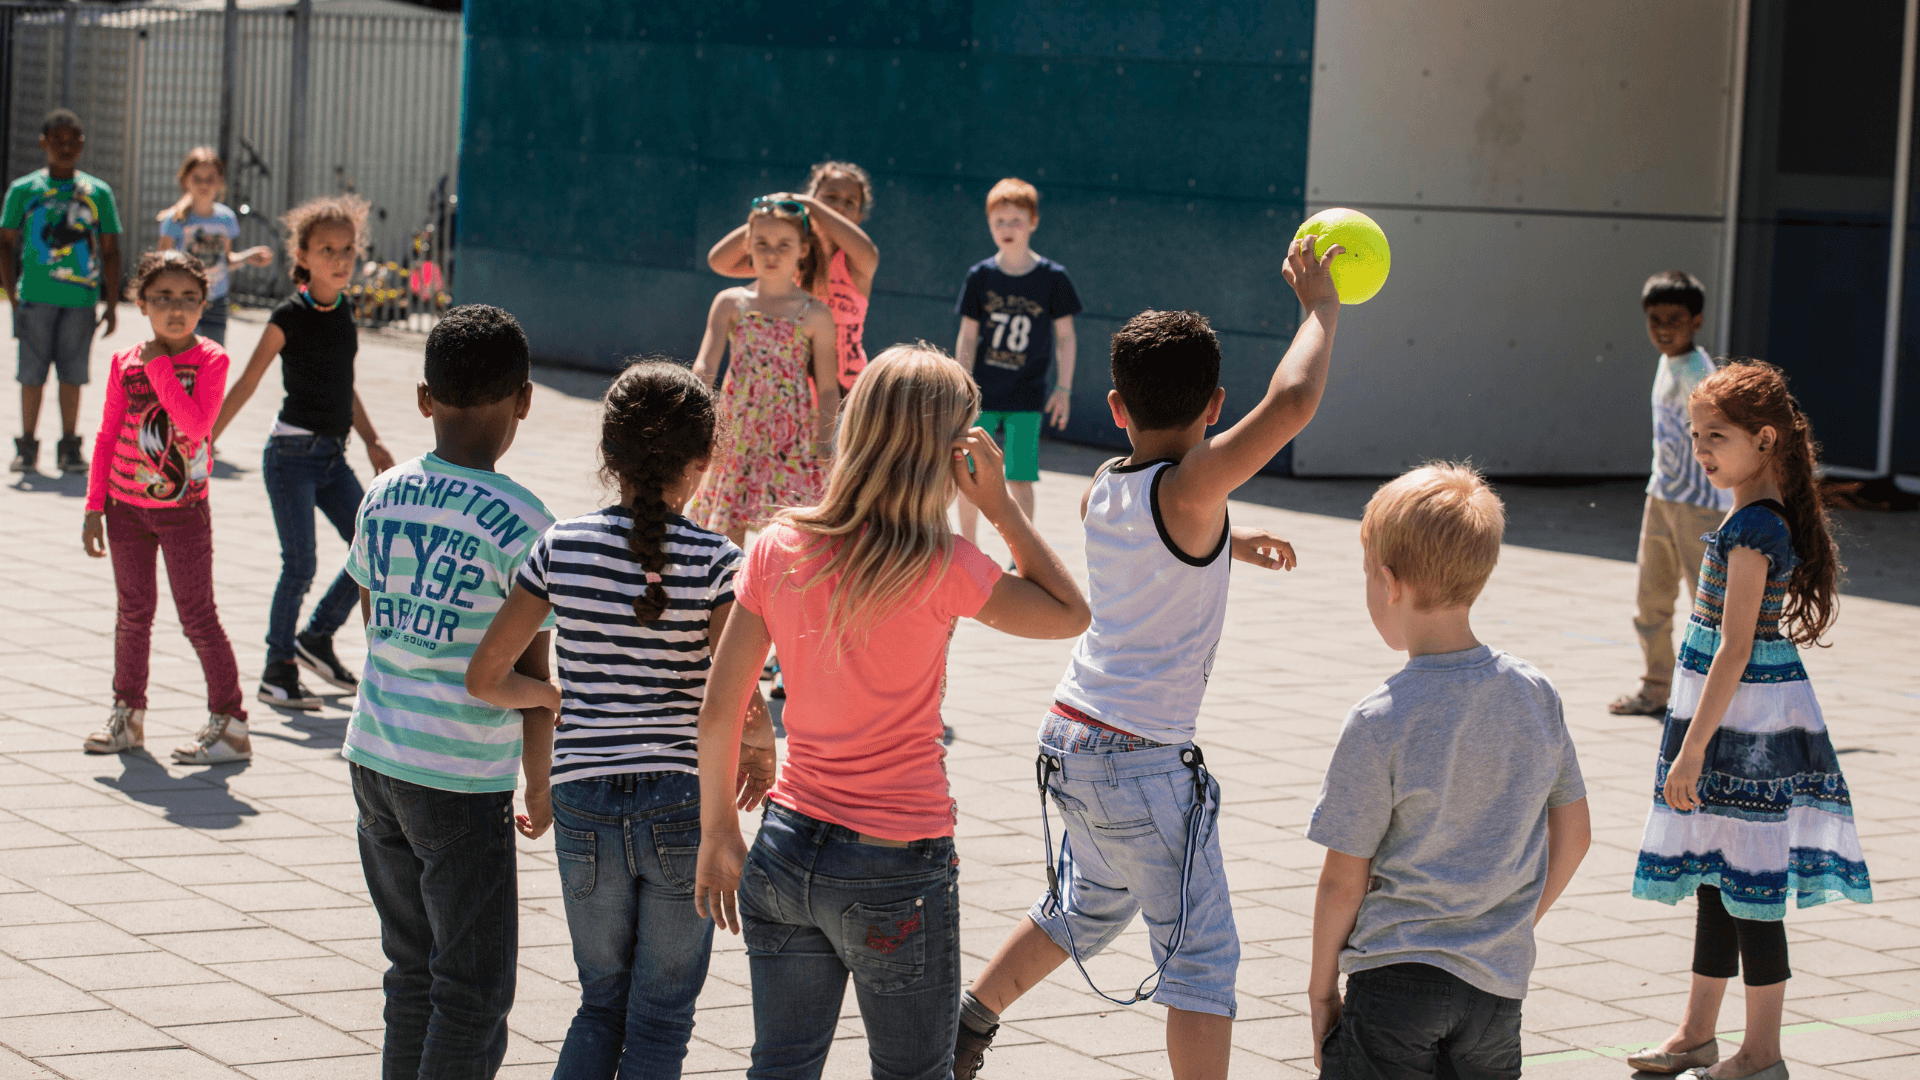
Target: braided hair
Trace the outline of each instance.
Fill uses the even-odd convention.
[[[666,502],[667,492],[684,477],[689,463],[712,456],[720,423],[711,390],[687,368],[669,359],[644,359],[631,364],[614,381],[606,394],[600,450],[603,478],[630,494],[633,522],[628,533],[628,550],[647,575],[644,587],[633,603],[636,620],[644,625],[659,619],[669,605],[662,579],[668,565],[665,543],[669,516],[679,510]]]
[[[1782,632],[1797,645],[1817,644],[1836,618],[1841,565],[1830,519],[1817,490],[1817,464],[1821,450],[1807,418],[1789,389],[1785,374],[1777,367],[1759,360],[1737,359],[1706,378],[1691,392],[1691,399],[1714,406],[1734,424],[1753,434],[1770,425],[1778,440],[1770,455],[1794,552],[1799,558],[1789,577],[1781,623]]]

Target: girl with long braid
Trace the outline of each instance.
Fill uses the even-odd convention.
[[[1626,1059],[1634,1069],[1728,1080],[1786,1080],[1779,1042],[1788,965],[1784,920],[1789,898],[1803,908],[1841,899],[1870,903],[1873,891],[1852,815],[1850,794],[1797,646],[1816,644],[1835,618],[1840,564],[1814,478],[1819,447],[1779,368],[1751,360],[1724,367],[1699,383],[1688,399],[1694,454],[1714,488],[1733,490],[1735,508],[1707,540],[1696,600],[1678,661],[1656,771],[1653,801],[1633,881],[1633,895],[1672,904],[1689,895],[1698,898],[1691,990],[1679,1028],[1665,1042]],[[1714,1032],[1728,977],[1744,974],[1746,1023],[1739,1052],[1722,1062]]]
[[[715,644],[734,607],[734,578],[743,554],[726,536],[697,526],[680,513],[714,458],[723,428],[710,389],[683,366],[658,359],[628,366],[607,391],[600,447],[603,480],[620,491],[620,504],[554,525],[537,543],[468,667],[468,692],[501,707],[546,706],[559,716],[549,781],[531,766],[521,831],[532,838],[557,823],[556,850],[583,997],[554,1074],[566,1079],[676,1074],[692,1031],[695,1001],[706,975],[714,925],[694,910],[692,887],[700,836],[697,724]],[[755,692],[734,785],[738,807],[752,809],[773,781],[774,739],[769,716]],[[551,617],[556,630],[557,687],[516,673],[513,664]]]

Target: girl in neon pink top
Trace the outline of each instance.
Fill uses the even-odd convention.
[[[864,169],[850,162],[826,161],[813,165],[805,195],[777,194],[771,198],[791,198],[805,205],[829,258],[824,290],[815,293],[826,304],[835,324],[839,379],[843,393],[851,389],[857,375],[868,365],[863,343],[864,324],[879,256],[875,244],[861,227],[873,203],[873,183]],[[728,234],[710,250],[709,265],[718,274],[740,278],[753,277],[755,272],[747,248],[747,232],[744,226]]]
[[[210,721],[195,740],[173,751],[174,760],[188,765],[243,760],[251,755],[235,659],[215,609],[211,567],[211,521],[207,500],[210,432],[224,399],[230,357],[218,343],[193,333],[206,302],[208,279],[201,262],[181,251],[170,250],[145,254],[135,274],[134,291],[141,310],[151,321],[154,338],[114,356],[88,486],[82,547],[94,558],[112,555],[118,603],[113,709],[104,727],[85,739],[88,753],[117,753],[143,746],[151,628],[157,605],[156,557],[165,554],[170,585],[183,629],[200,657],[208,684]]]
[[[847,978],[857,984],[876,1073],[935,1076],[950,1070],[960,989],[957,872],[940,711],[947,643],[958,617],[970,617],[1018,637],[1066,639],[1089,624],[1087,604],[1060,560],[1009,497],[1000,449],[977,427],[979,390],[959,364],[932,348],[896,346],[879,355],[855,385],[841,418],[839,444],[824,502],[776,514],[736,579],[736,608],[721,637],[699,721],[702,833],[695,880],[695,907],[724,928],[745,933],[753,980],[756,1075],[816,1074],[832,1039]],[[745,847],[735,810],[740,723],[770,644],[777,647],[787,679],[787,756],[751,853]],[[945,510],[957,492],[976,500],[1014,552],[1019,574],[1005,574],[973,545],[951,534]]]

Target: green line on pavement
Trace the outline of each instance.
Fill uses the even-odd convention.
[[[1843,1018],[1827,1021],[1812,1021],[1782,1026],[1781,1036],[1830,1029],[1839,1026],[1848,1027],[1920,1019],[1920,1008]],[[1574,1049],[1527,1056],[1522,1059],[1522,1068],[1527,1068],[1599,1057],[1624,1057],[1640,1050],[1641,1046],[1612,1046],[1593,1049]],[[1741,1042],[1745,1031],[1721,1032],[1717,1037],[1733,1042]]]

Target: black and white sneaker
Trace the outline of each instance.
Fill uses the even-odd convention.
[[[301,634],[296,636],[296,660],[299,665],[333,686],[345,691],[357,691],[358,681],[353,672],[340,662],[335,654],[332,639]]]
[[[322,700],[310,692],[299,682],[298,669],[293,661],[269,662],[262,676],[257,695],[258,699],[266,703],[283,708],[305,711],[314,711],[322,707]]]

